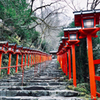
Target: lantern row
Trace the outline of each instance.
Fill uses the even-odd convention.
[[[32,67],[32,65],[48,61],[52,59],[52,56],[51,55],[44,52],[38,50],[34,50],[30,48],[26,47],[18,46],[14,43],[10,44],[10,43],[7,42],[9,41],[0,41],[0,72],[1,74],[1,70],[4,69],[8,69],[7,74],[10,74],[10,68],[15,68],[15,73],[19,72],[18,71],[18,67],[21,67],[22,71],[24,67],[25,69],[27,65],[29,68],[30,64]],[[1,67],[2,63],[2,55],[3,53],[7,54],[8,52],[9,56],[8,65],[7,67]],[[15,66],[11,66],[11,56],[12,54],[16,54],[16,65]],[[22,55],[21,60],[21,65],[18,65],[18,61],[19,55]],[[27,62],[27,54],[28,56],[28,65]],[[23,61],[23,60],[25,54],[25,61]],[[31,54],[31,58],[30,56]],[[31,60],[31,64],[30,62]]]
[[[71,53],[72,55],[72,61],[73,77],[73,84],[76,88],[77,85],[76,78],[76,68],[75,51],[75,46],[79,46],[80,39],[79,41],[78,38],[82,39],[83,38],[87,38],[88,60],[89,71],[90,83],[91,98],[92,100],[96,100],[96,90],[95,73],[94,62],[93,58],[92,41],[92,37],[97,37],[96,33],[100,30],[100,28],[99,27],[95,27],[99,24],[100,24],[100,9],[95,9],[97,10],[80,11],[76,11],[74,12],[75,26],[78,26],[74,28],[64,28],[64,37],[62,37],[62,41],[60,42],[59,47],[57,53],[57,58],[61,66],[63,72],[64,72],[67,76],[69,71],[69,79],[71,79]],[[72,54],[71,52],[72,50]]]

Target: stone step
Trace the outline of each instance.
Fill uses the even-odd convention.
[[[51,85],[49,86],[61,85],[67,85],[67,83],[65,82],[53,82],[49,81],[51,82],[39,82],[41,83],[33,82],[29,82],[25,84],[30,85],[39,85],[43,86],[44,84],[44,86]]]
[[[6,90],[0,90],[0,94],[1,98],[3,96],[9,96],[7,97],[12,96],[31,96],[35,97],[46,96],[53,96],[58,97],[56,96],[68,97],[79,96],[79,93],[75,91],[67,90],[8,90],[4,89]]]
[[[60,77],[61,75],[60,74],[55,72],[56,73],[52,72],[54,73],[46,73],[42,75],[42,74],[39,76],[44,76],[48,77],[52,76],[53,77]],[[16,75],[14,76],[9,78],[8,80],[20,80],[22,77],[22,75]],[[29,73],[31,74],[27,74],[25,75],[24,73],[24,78],[26,79],[32,77],[34,77],[34,72],[33,74]],[[3,78],[3,80],[4,80],[4,79]]]
[[[1,99],[0,100],[85,100],[77,97],[59,97],[61,96],[57,97],[46,96],[42,97],[37,97],[25,96],[21,97],[23,96],[19,96],[15,97],[1,97]]]
[[[44,72],[41,72],[41,74],[46,74],[46,75],[48,74],[51,73],[51,74],[60,74],[62,71],[53,71],[52,70],[50,71],[50,70]],[[34,74],[34,72],[37,72],[39,70],[29,71],[28,73],[24,72],[25,76],[26,74],[30,75],[30,73],[32,74]],[[31,72],[29,73],[29,72]]]
[[[61,73],[63,71],[61,70],[56,70],[58,69],[52,70],[52,68],[49,70],[44,70],[46,71],[42,73]]]
[[[34,80],[26,80],[23,82],[56,82],[59,81],[55,79],[47,80],[36,80],[32,79]]]
[[[35,77],[33,76],[26,76],[25,78],[24,76],[24,81],[31,80],[36,80],[34,81],[39,80],[46,80],[59,79],[59,77],[55,77],[49,76],[50,77],[46,76]],[[4,79],[0,80],[0,82],[21,82],[22,81],[22,77],[17,78],[19,77],[12,77],[8,79]]]
[[[14,79],[4,79],[0,80],[0,82],[17,82],[22,81],[22,78],[16,78]]]
[[[65,82],[54,82],[48,81],[50,82],[46,82],[42,81],[44,82],[25,82],[24,81],[23,86],[32,85],[39,85],[43,86],[44,84],[44,86],[51,85],[67,85],[67,83]],[[23,84],[20,82],[0,82],[0,86],[21,86]]]
[[[49,86],[51,85],[46,86],[36,85],[32,85],[30,86],[0,86],[0,89],[15,90],[49,90],[62,89],[60,90],[65,89],[66,85],[55,85]]]
[[[34,78],[34,80],[52,80],[52,79],[55,79],[54,77],[38,77],[38,78]],[[56,78],[56,79],[58,79]]]

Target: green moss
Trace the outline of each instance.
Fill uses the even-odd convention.
[[[73,79],[72,79],[67,82],[71,85],[73,84]]]
[[[87,95],[90,93],[84,85],[86,84],[78,84],[77,87],[72,86],[74,85],[69,85],[68,84],[67,89],[74,90],[79,92],[79,96],[86,96],[86,98],[90,98],[90,95]],[[71,80],[70,82],[72,82]]]
[[[86,89],[78,87],[74,88],[75,91],[84,92],[86,93],[88,91]]]
[[[86,98],[90,98],[90,95],[86,94],[85,96]]]
[[[83,92],[80,92],[79,94],[80,96],[84,96],[87,95]]]
[[[66,79],[65,78],[64,82],[68,82],[70,80]]]
[[[74,90],[74,86],[73,85],[69,85],[68,84],[67,89]]]
[[[82,91],[88,94],[90,93],[90,88],[88,83],[80,83],[82,84],[77,84],[77,87],[81,88]]]
[[[61,70],[61,67],[59,67],[58,70]]]

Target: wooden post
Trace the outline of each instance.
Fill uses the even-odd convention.
[[[88,34],[87,37],[87,42],[88,56],[88,60],[89,70],[90,84],[91,98],[91,99],[96,100],[96,88],[95,75],[95,71],[94,67],[93,56],[92,43],[92,39],[91,34]]]
[[[16,66],[15,73],[19,72],[18,71],[18,58],[19,54],[16,54]]]
[[[12,66],[11,65],[11,53],[9,53],[9,56],[8,67]],[[8,71],[7,73],[9,76],[10,72],[10,68],[8,68]]]
[[[73,43],[72,48],[72,59],[73,71],[73,84],[76,88],[76,67],[75,54],[75,45]]]
[[[71,78],[71,51],[72,50],[68,49],[68,58],[69,70],[69,81]]]

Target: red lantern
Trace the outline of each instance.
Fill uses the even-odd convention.
[[[88,60],[89,64],[88,62],[89,68],[90,83],[91,97],[91,99],[96,100],[96,88],[95,77],[95,73],[94,64],[93,57],[92,42],[92,37],[97,37],[96,33],[100,30],[100,28],[97,28],[96,25],[100,24],[100,9],[95,10],[82,11],[78,11],[74,12],[75,17],[74,15],[75,21],[75,26],[79,26],[83,27],[79,30],[80,34],[80,37],[78,38],[83,38],[87,37],[87,41],[88,53]]]

